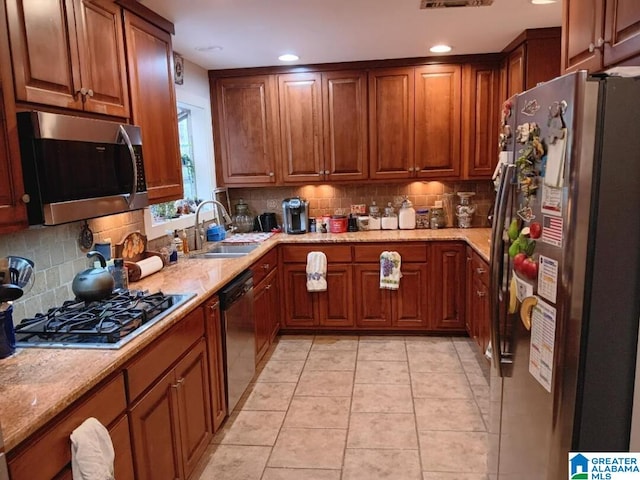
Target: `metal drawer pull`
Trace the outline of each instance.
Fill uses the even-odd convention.
[[[485,273],[486,271],[485,269],[481,268],[477,268],[476,270],[477,274],[481,274],[480,275]]]

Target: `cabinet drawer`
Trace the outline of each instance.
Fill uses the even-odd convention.
[[[313,244],[311,245],[286,245],[282,247],[282,254],[283,262],[288,263],[306,263],[308,253],[314,251],[322,251],[327,257],[327,263],[347,263],[352,261],[351,249],[351,245],[337,245]]]
[[[10,452],[9,469],[12,480],[42,480],[54,478],[71,460],[70,442],[69,437],[73,430],[88,418],[93,417],[107,427],[123,413],[126,407],[126,399],[123,374],[119,374],[105,385],[70,408],[70,412],[45,432],[39,436],[24,449],[16,454]]]
[[[278,257],[276,247],[263,256],[253,264],[250,268],[253,274],[253,280],[254,286],[264,279],[277,265]]]
[[[134,359],[126,368],[129,399],[130,404],[173,364],[200,338],[204,336],[204,312],[202,308],[198,308],[186,316],[182,321],[165,333],[148,348]]]
[[[474,251],[472,258],[472,269],[474,277],[476,277],[486,286],[488,286],[490,281],[489,278],[489,267],[487,263]]]
[[[427,250],[425,242],[417,243],[383,243],[355,245],[354,250],[355,263],[364,263],[379,262],[380,254],[384,251],[396,251],[400,254],[403,263],[408,262],[427,262]]]

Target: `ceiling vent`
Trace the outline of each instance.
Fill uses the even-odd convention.
[[[469,7],[490,6],[493,2],[493,0],[421,0],[420,5],[420,9],[448,8],[453,7]]]

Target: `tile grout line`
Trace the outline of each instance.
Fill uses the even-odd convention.
[[[349,436],[351,425],[351,420],[353,401],[353,397],[355,389],[355,381],[357,369],[358,362],[358,358],[360,353],[360,335],[358,338],[356,349],[356,355],[355,362],[352,379],[351,394],[349,403],[347,421],[347,425],[343,455],[340,471],[340,480],[344,479],[344,473],[346,457]]]
[[[415,429],[418,456],[420,472],[420,478],[423,478],[424,467],[422,459],[420,438],[415,403],[415,399],[413,389],[413,381],[411,365],[408,352],[407,344],[405,339],[404,343],[405,349],[405,353],[407,357],[407,368],[409,376],[409,384],[411,396],[411,402],[412,406]]]
[[[265,478],[264,477],[274,450],[276,444],[280,435],[290,408],[292,402],[299,384],[301,376],[307,361],[316,337],[315,334],[311,340],[311,345],[310,345],[305,357],[303,366],[299,374],[297,379],[295,388],[294,388],[290,398],[281,424],[273,444],[270,448],[270,451],[264,466],[260,478],[261,479]],[[265,364],[270,360],[269,358]]]
[[[464,363],[458,349],[454,343],[454,348],[456,352],[456,355],[461,364],[470,390],[472,394],[473,401],[479,413],[485,428],[484,432],[488,432],[488,426],[479,404],[478,403],[477,397],[473,387],[469,379],[469,372]],[[465,343],[465,345],[468,349],[468,343]]]

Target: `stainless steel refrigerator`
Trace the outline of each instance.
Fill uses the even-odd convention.
[[[491,261],[491,327],[492,343],[491,412],[489,470],[492,478],[507,479],[555,480],[568,478],[568,451],[629,451],[640,312],[640,79],[607,76],[591,77],[580,71],[547,82],[513,98],[503,111],[504,164],[500,169],[493,225]]]

